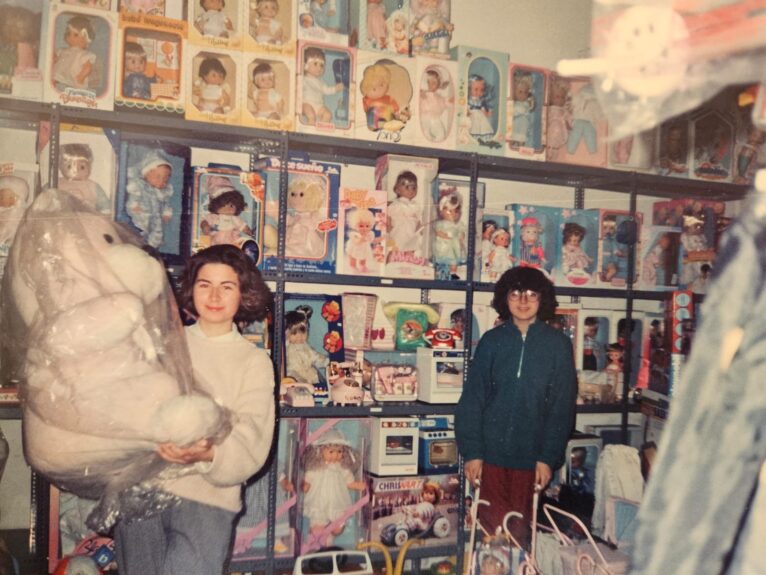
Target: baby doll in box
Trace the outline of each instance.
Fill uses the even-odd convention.
[[[61,488],[87,498],[113,497],[159,473],[176,473],[153,453],[157,443],[171,441],[182,446],[207,436],[218,441],[229,432],[229,416],[212,399],[192,393],[191,369],[182,328],[162,264],[143,250],[139,239],[67,192],[51,189],[41,194],[27,211],[11,248],[2,291],[3,382],[19,382],[22,404],[25,457],[33,468]]]

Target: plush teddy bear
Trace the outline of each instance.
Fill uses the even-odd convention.
[[[204,437],[220,440],[230,431],[229,415],[209,397],[191,393],[193,386],[189,359],[182,328],[162,264],[143,250],[138,238],[65,191],[47,190],[34,201],[19,227],[10,255],[3,287],[2,315],[4,341],[3,380],[20,383],[25,456],[32,467],[63,489],[94,499],[121,491],[169,468],[153,453],[158,442],[170,441],[183,445]]]

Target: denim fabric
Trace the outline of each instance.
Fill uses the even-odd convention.
[[[638,517],[639,526],[632,555],[632,575],[694,575],[725,572],[728,554],[734,549],[766,452],[766,293],[766,193],[753,194],[740,217],[726,233],[717,262],[715,275],[705,299],[691,352],[672,400],[670,414]]]
[[[180,504],[150,518],[129,523],[119,522],[115,530],[115,553],[120,575],[215,575],[223,573],[230,548],[235,513],[219,508],[205,505],[184,499]]]

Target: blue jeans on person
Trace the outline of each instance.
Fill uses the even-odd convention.
[[[133,522],[119,522],[115,529],[115,554],[120,575],[216,575],[222,573],[229,553],[235,516],[234,512],[184,499],[181,503],[149,518]]]

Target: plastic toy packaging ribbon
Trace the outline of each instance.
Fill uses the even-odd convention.
[[[22,219],[8,258],[0,304],[2,323],[2,382],[19,385],[23,420],[23,437],[27,462],[56,486],[85,498],[101,500],[88,521],[92,529],[105,530],[121,517],[137,518],[173,503],[173,497],[157,489],[160,480],[195,471],[192,466],[171,466],[154,453],[157,443],[170,441],[182,446],[207,437],[218,443],[231,431],[230,414],[195,388],[183,329],[162,263],[145,251],[139,237],[80,202],[67,192],[51,189],[40,194]]]
[[[694,108],[728,85],[760,82],[765,79],[764,66],[766,59],[766,0],[594,0],[591,39],[592,58],[580,60],[562,60],[557,71],[564,76],[592,76],[598,97],[609,120],[610,137],[618,138],[652,128],[664,120]]]

